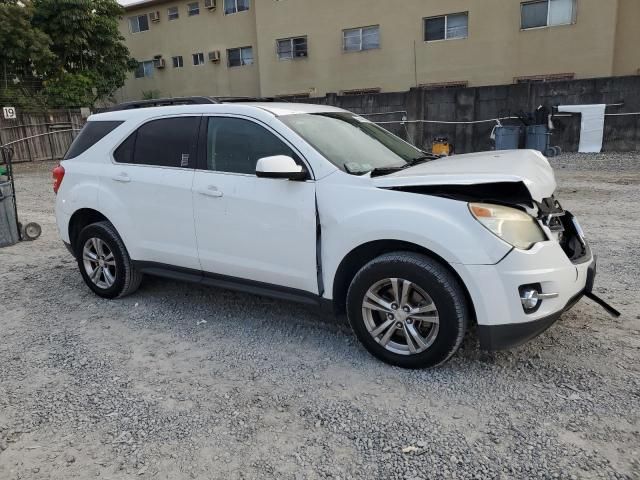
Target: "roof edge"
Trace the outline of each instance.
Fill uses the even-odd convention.
[[[126,5],[122,5],[122,6],[126,12],[151,7],[162,4],[169,3],[176,0],[142,0]]]

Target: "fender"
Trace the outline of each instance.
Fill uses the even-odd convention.
[[[318,203],[322,240],[322,249],[319,267],[322,272],[325,298],[331,298],[335,276],[341,262],[352,251],[363,244],[383,240],[392,240],[411,243],[422,247],[434,253],[450,264],[492,265],[498,262],[512,249],[510,245],[493,235],[471,216],[466,202],[452,199],[377,188],[370,186],[358,186],[329,182],[318,182]],[[357,209],[340,207],[347,203],[358,205]]]

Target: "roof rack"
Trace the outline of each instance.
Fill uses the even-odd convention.
[[[198,96],[193,96],[189,97],[182,97],[164,98],[144,100],[125,102],[102,110],[102,112],[118,111],[161,106],[182,105],[213,104],[221,103],[212,97]]]
[[[225,103],[248,102],[263,102],[284,101],[281,99],[277,99],[273,97],[220,97],[198,96],[191,96],[187,97],[179,97],[154,99],[126,102],[100,110],[100,113],[107,112],[145,108],[162,106],[185,105],[218,104]]]
[[[280,102],[287,101],[274,97],[210,97],[218,101],[218,103],[226,103],[247,102]]]

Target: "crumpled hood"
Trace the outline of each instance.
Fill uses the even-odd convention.
[[[504,151],[494,151],[457,155],[434,160],[386,175],[372,178],[374,185],[381,188],[451,185],[472,185],[503,182],[522,182],[527,188],[533,200],[540,202],[553,194],[556,188],[556,183],[554,173],[547,159],[540,152],[533,150],[508,150]]]

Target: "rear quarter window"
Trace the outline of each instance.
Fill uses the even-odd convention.
[[[63,160],[68,160],[76,157],[80,155],[99,141],[124,122],[122,121],[88,121],[70,146],[67,152],[63,158]]]

